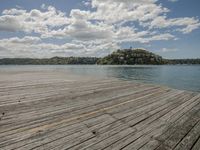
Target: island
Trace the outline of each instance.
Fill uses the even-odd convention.
[[[143,64],[164,64],[165,62],[165,60],[160,56],[146,50],[140,49],[130,49],[132,48],[128,49],[118,50],[107,56],[103,58],[99,59],[97,63],[100,64],[118,65],[126,65]]]

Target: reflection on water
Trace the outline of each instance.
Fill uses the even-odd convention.
[[[76,74],[83,75],[89,75],[103,77],[113,77],[128,80],[138,81],[148,83],[154,83],[164,85],[175,88],[179,89],[183,89],[187,90],[196,91],[200,92],[200,65],[186,65],[164,66],[166,65],[158,66],[147,66],[143,65],[131,66],[108,66],[86,65],[56,65],[34,66],[30,65],[32,66],[0,66],[0,74],[2,71],[11,70],[18,70],[16,71],[25,70],[52,70],[56,71],[63,70],[69,71]]]

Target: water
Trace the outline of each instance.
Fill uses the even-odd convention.
[[[140,82],[157,84],[162,85],[163,85],[174,88],[200,92],[200,65],[177,65],[171,66],[167,65],[155,66],[157,65],[151,66],[142,65],[124,66],[109,66],[87,65],[51,65],[37,66],[32,65],[28,66],[0,66],[0,73],[3,71],[15,70],[18,71],[23,70],[21,71],[42,70],[64,71],[63,70],[69,71],[76,74],[85,76],[85,75],[89,76],[110,77],[118,78],[126,80],[136,81]]]

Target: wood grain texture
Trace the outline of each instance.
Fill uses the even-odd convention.
[[[0,74],[0,150],[64,150],[68,149],[75,150],[162,150],[200,150],[200,93],[179,90],[161,86],[119,80],[111,78],[101,79],[97,78],[76,76],[63,72],[41,71],[26,71],[22,72],[5,72]]]

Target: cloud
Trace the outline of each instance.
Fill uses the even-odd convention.
[[[0,40],[0,42],[4,43],[8,43],[21,44],[32,44],[37,43],[42,40],[38,37],[24,36],[26,37],[21,38],[15,37],[7,39],[4,39]]]
[[[4,16],[0,17],[0,31],[6,31],[13,32],[18,31],[22,29],[22,27],[18,20],[13,16]]]
[[[27,33],[36,32],[34,33],[44,34],[50,30],[50,28],[56,27],[60,27],[64,25],[68,24],[68,19],[69,18],[65,17],[65,13],[58,11],[53,7],[52,6],[48,6],[46,10],[43,12],[39,10],[35,9],[30,10],[32,11],[27,12],[26,10],[18,9],[12,8],[14,9],[7,9],[2,12],[2,16],[0,16],[0,31],[10,31],[8,32],[22,31]]]
[[[28,36],[21,38],[15,37],[11,38],[3,39],[0,40],[0,52],[1,56],[8,57],[31,57],[44,58],[56,56],[97,56],[97,52],[99,57],[100,56],[104,56],[109,52],[111,52],[119,47],[117,43],[107,42],[103,43],[105,44],[100,43],[90,42],[86,42],[74,41],[70,43],[58,44],[47,43],[43,42],[40,38],[36,37],[32,37]]]
[[[5,48],[0,46],[0,58],[4,58],[12,56],[14,56],[14,54],[9,50]]]
[[[180,0],[167,0],[171,2],[176,2]]]
[[[131,42],[148,44],[153,41],[168,40],[174,40],[178,38],[174,35],[178,32],[184,34],[188,34],[200,27],[200,20],[196,17],[187,17],[171,18],[167,15],[170,11],[169,9],[160,4],[158,0],[123,0],[125,1],[117,0],[84,0],[83,5],[87,6],[87,10],[76,9],[72,9],[68,15],[52,6],[48,6],[44,4],[41,5],[41,10],[37,9],[27,10],[20,8],[5,9],[0,16],[0,32],[22,32],[26,35],[23,38],[15,37],[7,39],[0,39],[0,46],[20,57],[23,51],[23,55],[30,56],[46,56],[61,55],[94,55],[98,56],[105,55],[114,50],[120,47],[121,44]],[[49,39],[62,41],[58,43],[66,43],[61,45],[55,44],[45,43],[45,41]],[[31,35],[36,35],[39,37],[34,37]]]
[[[165,53],[168,52],[175,52],[179,50],[175,48],[162,48],[162,50],[161,51]]]
[[[177,29],[177,31],[179,31],[183,33],[183,34],[187,34],[192,32],[194,30],[199,28],[200,27],[200,23],[195,23],[193,24],[187,25],[186,27],[181,29]]]
[[[157,0],[127,0],[123,1],[115,0],[94,0],[90,1],[84,1],[84,3],[91,3],[91,7],[95,9],[94,11],[88,11],[77,9],[72,9],[68,18],[65,13],[60,11],[53,7],[42,4],[41,7],[43,11],[35,9],[28,11],[21,9],[7,9],[2,12],[2,16],[0,16],[0,31],[8,31],[12,32],[21,31],[28,33],[34,32],[40,34],[44,38],[55,36],[56,37],[61,37],[68,36],[75,37],[81,39],[85,36],[85,39],[104,38],[109,34],[113,34],[117,30],[124,27],[125,23],[132,22],[133,24],[137,23],[143,27],[149,27],[150,29],[161,28],[178,27],[175,31],[179,31],[183,33],[189,33],[198,28],[200,23],[199,19],[193,17],[175,18],[170,19],[165,16],[170,10],[164,7],[160,4],[156,4]],[[100,32],[103,35],[99,35]]]
[[[195,17],[189,18],[190,17],[178,18],[168,19],[164,16],[165,17],[161,16],[160,16],[156,18],[150,23],[149,22],[150,28],[165,28],[174,27],[178,27],[177,31],[179,31],[185,34],[188,33],[192,32],[194,30],[199,28],[200,27],[200,23],[199,19],[193,18]]]
[[[108,23],[117,23],[123,21],[146,21],[154,18],[160,14],[161,14],[165,13],[169,11],[168,9],[163,7],[160,5],[155,4],[156,0],[127,0],[123,1],[115,0],[93,0],[91,3],[92,7],[96,9],[96,11],[92,13],[93,19],[96,19],[105,21]]]

